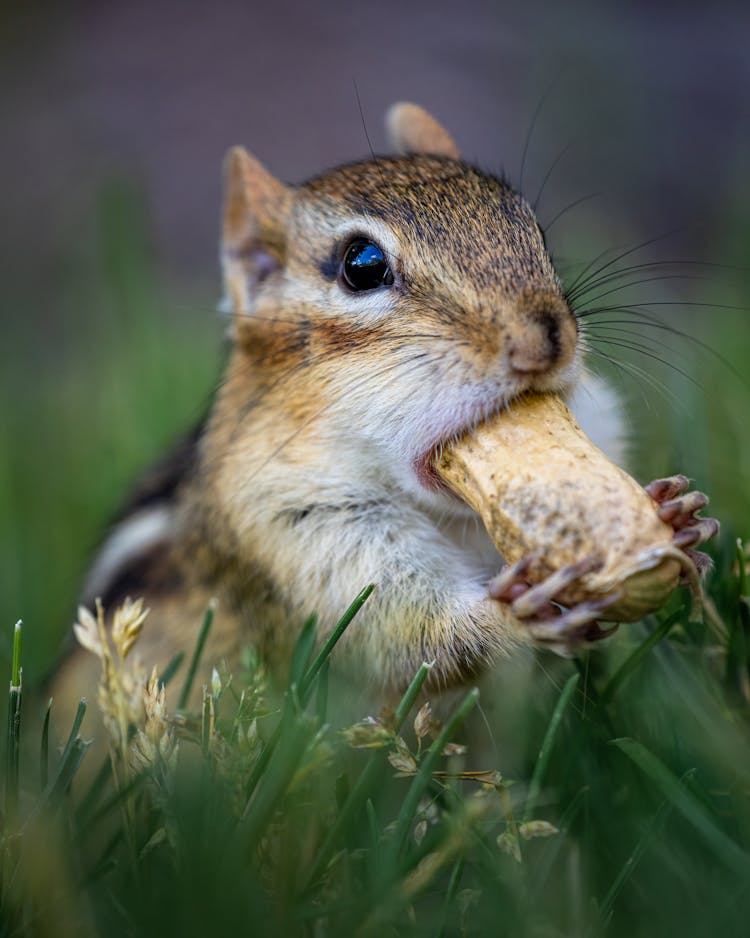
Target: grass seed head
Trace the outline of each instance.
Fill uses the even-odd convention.
[[[143,599],[132,601],[128,596],[119,608],[115,611],[112,628],[112,639],[121,659],[125,660],[140,635],[144,622],[150,609],[143,609]]]
[[[355,748],[380,748],[391,745],[394,740],[393,730],[384,725],[380,720],[369,715],[361,721],[339,731],[349,745]]]

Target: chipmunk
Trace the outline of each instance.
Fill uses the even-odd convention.
[[[593,441],[617,461],[622,458],[623,420],[618,401],[604,382],[585,372],[580,327],[549,256],[542,229],[527,201],[506,182],[462,161],[453,138],[433,117],[413,103],[393,106],[386,120],[395,154],[343,165],[289,189],[239,146],[228,153],[221,248],[226,304],[231,314],[231,354],[208,418],[141,482],[93,562],[83,601],[100,597],[109,612],[127,596],[143,597],[151,610],[138,646],[143,659],[163,669],[178,649],[190,653],[206,606],[215,596],[217,605],[207,660],[231,659],[245,644],[254,643],[273,664],[287,659],[304,618],[317,611],[322,636],[330,630],[356,594],[370,581],[377,587],[342,640],[334,658],[384,691],[402,691],[422,661],[434,661],[433,682],[445,687],[468,679],[533,636],[533,619],[561,613],[547,601],[521,621],[491,585],[503,562],[472,510],[438,485],[429,464],[438,447],[528,390],[562,392]],[[699,543],[715,533],[715,522],[695,517],[706,498],[695,492],[683,495],[687,480],[677,476],[652,487],[682,546]],[[97,663],[79,649],[65,661],[56,678],[55,695],[76,699],[95,685]],[[560,634],[575,644],[598,637],[596,623],[562,613]]]

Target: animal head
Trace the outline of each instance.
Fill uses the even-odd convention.
[[[416,105],[398,104],[391,109],[387,123],[396,155],[340,166],[293,189],[282,184],[242,148],[233,148],[227,157],[222,249],[226,295],[233,315],[234,381],[247,380],[253,400],[287,410],[285,421],[304,437],[326,438],[331,446],[370,453],[381,477],[386,476],[424,503],[444,507],[448,497],[437,489],[428,467],[434,448],[497,410],[525,390],[563,390],[574,383],[580,363],[577,323],[565,299],[534,213],[525,199],[506,182],[462,162],[453,139],[437,121]]]

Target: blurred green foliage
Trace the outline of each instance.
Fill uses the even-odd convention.
[[[125,180],[112,180],[101,189],[100,212],[79,243],[71,244],[67,257],[69,269],[57,272],[55,283],[64,287],[64,294],[49,297],[52,311],[29,310],[27,317],[12,316],[13,330],[4,340],[0,373],[0,453],[0,620],[23,617],[32,637],[27,658],[27,679],[38,680],[72,621],[76,597],[89,558],[135,477],[204,413],[219,374],[222,329],[215,299],[182,303],[172,295],[165,299],[158,285],[150,243],[146,205],[139,187]],[[97,271],[94,281],[83,279],[83,272]]]

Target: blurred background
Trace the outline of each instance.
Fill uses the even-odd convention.
[[[602,263],[632,249],[613,268],[658,262],[589,295],[622,305],[591,343],[616,363],[603,363],[629,407],[634,472],[643,480],[681,470],[710,493],[726,539],[750,535],[748,414],[750,369],[750,174],[750,6],[659,1],[622,3],[488,2],[261,3],[129,2],[3,6],[0,16],[0,177],[2,182],[0,402],[0,654],[6,653],[14,620],[24,617],[26,680],[39,680],[72,620],[78,586],[88,558],[133,477],[204,410],[219,376],[222,358],[217,243],[222,155],[231,144],[243,143],[277,175],[292,183],[342,161],[386,149],[381,117],[391,102],[407,98],[428,107],[454,134],[467,158],[492,171],[504,171],[533,201],[543,185],[538,214],[567,281],[607,248]]]

